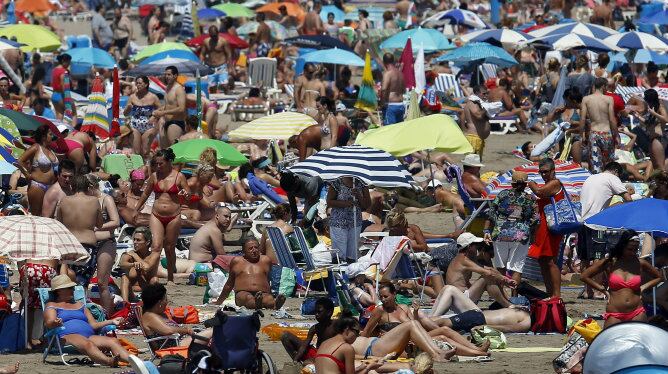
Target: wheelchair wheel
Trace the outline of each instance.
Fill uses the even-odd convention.
[[[259,367],[258,373],[267,374],[272,374],[279,373],[272,359],[266,352],[259,350],[258,353],[259,354],[258,359],[258,369]]]

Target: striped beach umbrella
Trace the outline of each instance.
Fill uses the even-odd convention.
[[[415,183],[412,177],[401,163],[395,157],[384,151],[358,145],[337,147],[321,151],[294,165],[289,169],[295,173],[311,176],[318,176],[325,180],[334,180],[346,176],[358,178],[368,185],[372,185],[377,187],[396,188],[402,187],[411,188]]]
[[[668,40],[662,37],[655,36],[651,34],[642,32],[630,31],[609,36],[604,41],[611,45],[614,45],[620,48],[633,49],[642,49],[660,52],[664,52],[668,51]]]
[[[292,112],[281,112],[269,116],[261,117],[239,127],[229,133],[230,138],[235,139],[249,139],[286,140],[293,136],[298,134],[305,129],[318,123],[311,117],[302,113]]]
[[[536,38],[548,36],[572,33],[599,39],[603,39],[607,37],[618,33],[616,30],[595,24],[575,22],[573,23],[559,24],[545,27],[529,32],[530,35]]]
[[[571,161],[565,161],[555,160],[555,166],[556,176],[562,183],[571,197],[575,197],[579,196],[584,182],[592,174],[578,164]],[[487,185],[482,197],[493,199],[501,190],[511,189],[512,171],[520,171],[527,174],[529,181],[533,181],[539,184],[545,184],[538,171],[538,163],[534,162],[520,166],[498,176]]]
[[[524,32],[507,29],[494,29],[492,30],[479,30],[471,32],[461,36],[461,39],[465,42],[485,42],[499,46],[510,47],[515,47],[525,43],[534,38]]]
[[[569,33],[567,34],[560,34],[537,37],[529,42],[531,43],[544,44],[549,46],[556,51],[565,51],[573,49],[578,50],[589,50],[599,52],[623,51],[623,49],[618,47],[603,40],[596,38],[574,33]]]
[[[434,15],[426,19],[422,23],[423,25],[447,23],[455,25],[462,25],[476,29],[482,29],[488,27],[486,23],[481,19],[479,15],[469,10],[457,9],[452,9],[437,13]]]
[[[86,108],[84,119],[81,131],[85,132],[92,131],[97,136],[104,139],[110,137],[111,133],[110,122],[108,117],[107,102],[104,92],[104,87],[102,81],[98,76],[93,81],[91,93],[88,97],[89,103]]]

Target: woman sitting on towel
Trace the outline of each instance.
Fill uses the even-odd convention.
[[[380,287],[379,294],[382,304],[374,309],[361,335],[365,337],[371,336],[375,333],[381,334],[385,334],[406,322],[419,320],[420,315],[417,315],[417,308],[412,312],[407,305],[396,304],[396,288],[390,283],[383,283]],[[447,327],[437,327],[428,332],[428,335],[434,338],[445,341],[454,346],[458,355],[469,356],[488,356],[489,342],[486,342],[483,346],[478,347],[470,342],[460,334]]]
[[[581,280],[594,289],[606,294],[608,301],[606,312],[602,315],[605,320],[604,328],[626,321],[647,321],[647,316],[642,303],[641,295],[643,291],[653,288],[661,281],[662,277],[658,270],[645,260],[638,258],[639,238],[634,231],[627,231],[622,236],[617,244],[612,250],[609,257],[601,261],[596,262],[582,273]],[[604,272],[609,274],[608,289],[594,280],[595,276]],[[650,276],[651,280],[643,284],[641,278],[642,273]]]
[[[92,359],[95,363],[112,367],[117,367],[119,362],[128,363],[128,353],[117,339],[105,336],[96,335],[94,331],[109,325],[119,325],[124,319],[118,318],[97,322],[83,303],[74,301],[74,288],[76,284],[66,275],[57,275],[51,281],[51,290],[55,301],[47,302],[44,314],[45,326],[50,329],[56,329],[59,338],[72,345]],[[112,357],[107,356],[102,350],[111,351]]]

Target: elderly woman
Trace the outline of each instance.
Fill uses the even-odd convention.
[[[57,333],[59,338],[72,345],[92,359],[95,363],[116,368],[120,362],[128,364],[128,353],[117,339],[105,336],[95,335],[95,331],[110,325],[117,325],[123,322],[122,318],[97,322],[82,302],[73,302],[75,283],[66,275],[58,275],[51,280],[51,289],[54,300],[46,304],[44,315],[45,326],[50,329],[58,328]],[[111,351],[112,357],[106,355],[103,351]]]

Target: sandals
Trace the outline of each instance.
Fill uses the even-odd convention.
[[[90,358],[86,357],[75,357],[77,358],[72,358],[68,360],[67,359],[67,364],[71,365],[88,366],[92,366],[97,365]]]

